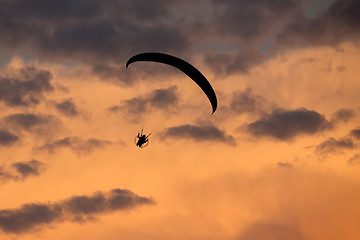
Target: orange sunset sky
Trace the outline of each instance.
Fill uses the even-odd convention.
[[[360,1],[356,0],[202,0],[196,1],[157,0],[149,1],[131,0],[73,0],[56,1],[0,0],[0,239],[37,239],[176,240],[185,239],[204,240],[360,240],[360,234],[360,46]],[[211,105],[203,92],[189,77],[172,67],[157,63],[139,62],[125,68],[126,60],[140,52],[161,52],[179,57],[193,64],[205,75],[215,90],[218,101],[218,110],[211,115]],[[149,146],[142,149],[135,146],[134,137],[143,128],[146,134],[151,133]]]

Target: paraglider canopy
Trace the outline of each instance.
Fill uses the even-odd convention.
[[[177,57],[162,53],[149,52],[147,53],[141,53],[133,56],[128,60],[126,64],[126,69],[131,64],[135,62],[141,61],[145,61],[156,62],[166,64],[174,67],[180,70],[192,79],[202,90],[206,95],[210,102],[212,107],[212,115],[216,111],[217,107],[217,99],[214,90],[209,82],[202,73],[189,63]]]

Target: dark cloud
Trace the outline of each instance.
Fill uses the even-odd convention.
[[[353,109],[349,109],[343,108],[344,109],[340,109],[333,114],[331,123],[345,122],[345,123],[347,122],[355,116],[355,111]]]
[[[312,63],[320,61],[319,60],[315,58],[307,58],[300,61],[302,63]]]
[[[336,68],[338,72],[342,72],[346,70],[346,67],[344,66],[339,66]]]
[[[348,160],[348,164],[351,165],[359,165],[360,163],[360,153],[358,153],[354,155]]]
[[[79,113],[79,112],[75,104],[72,99],[67,99],[63,101],[55,104],[56,109],[60,112],[66,116],[70,117],[74,117],[78,115]]]
[[[110,212],[118,210],[124,210],[133,208],[138,205],[151,204],[155,202],[149,198],[141,197],[135,194],[128,190],[118,189],[114,189],[105,194],[101,192],[98,192],[91,196],[79,196],[73,197],[65,201],[63,205],[67,211],[73,215],[78,219],[85,216]]]
[[[179,98],[177,88],[176,86],[170,86],[172,87],[158,89],[154,90],[148,94],[144,96],[138,96],[138,97],[122,101],[120,105],[113,106],[109,110],[113,112],[117,111],[121,111],[125,113],[127,119],[136,123],[140,120],[139,117],[146,112],[148,108],[154,108],[159,110],[164,111],[170,112],[175,110],[179,103]]]
[[[124,68],[123,64],[119,67],[117,66],[103,65],[99,65],[99,64],[92,67],[92,74],[99,76],[101,81],[113,82],[114,83],[119,83],[126,86],[127,85],[133,85],[136,80],[137,82],[136,75],[137,75],[133,70]]]
[[[268,34],[275,30],[277,25],[282,21],[298,12],[301,12],[302,8],[302,1],[292,0],[279,0],[275,1],[259,0],[256,1],[248,0],[239,1],[235,0],[229,0],[221,1],[211,0],[213,7],[219,9],[211,27],[215,27],[218,33],[226,34],[231,36],[235,35],[239,39],[245,42],[256,41],[259,45],[260,41],[265,41]]]
[[[11,106],[29,106],[39,104],[45,92],[53,91],[53,87],[50,82],[52,76],[50,72],[45,70],[39,70],[33,67],[27,67],[19,70],[12,76],[6,77],[0,75],[0,101],[3,101],[6,105]]]
[[[293,169],[293,164],[292,164],[288,162],[278,162],[278,167],[283,168]]]
[[[306,134],[315,134],[330,128],[333,126],[325,118],[325,117],[315,111],[311,111],[306,109],[290,110],[276,109],[271,113],[266,115],[261,119],[247,125],[246,128],[249,133],[256,137],[271,137],[280,140],[285,141],[290,140],[299,135]]]
[[[320,155],[323,159],[327,158],[330,154],[342,154],[344,150],[351,150],[358,149],[359,145],[355,141],[360,139],[360,129],[354,129],[350,131],[350,133],[345,136],[338,139],[331,137],[316,146],[315,151],[316,154]],[[355,155],[347,162],[350,164],[357,162],[357,155]]]
[[[85,140],[82,139],[78,137],[68,137],[54,141],[48,142],[42,146],[36,149],[40,150],[44,150],[50,152],[48,153],[53,153],[62,148],[69,148],[74,151],[74,152],[80,154],[84,154],[82,153],[88,154],[92,152],[97,149],[100,149],[112,143],[110,141],[95,139],[97,138],[92,138]]]
[[[26,204],[17,209],[10,209],[0,210],[0,227],[4,232],[9,233],[13,233],[18,234],[22,233],[42,224],[50,223],[62,217],[62,209],[59,205],[41,204],[33,203],[31,204]]]
[[[146,51],[166,52],[184,57],[205,49],[212,53],[206,54],[205,61],[217,73],[226,73],[245,72],[253,66],[263,63],[267,58],[256,49],[274,43],[275,49],[285,46],[292,47],[339,43],[343,41],[357,39],[359,35],[356,30],[359,24],[357,14],[359,7],[357,0],[337,0],[325,11],[314,17],[304,17],[305,6],[308,1],[286,0],[269,1],[265,0],[226,0],[222,1],[206,0],[194,5],[193,1],[155,0],[150,3],[139,0],[128,1],[124,0],[104,0],[74,1],[66,0],[51,4],[45,0],[39,0],[34,3],[23,0],[2,1],[0,7],[0,45],[4,48],[24,51],[31,54],[57,60],[63,58],[73,61],[80,61],[93,67],[93,73],[104,79],[110,77],[123,84],[132,84],[135,76],[126,76],[120,66],[133,54]],[[225,52],[233,52],[240,51],[236,54],[225,54]]]
[[[337,46],[341,43],[349,41],[359,42],[360,34],[357,30],[360,25],[358,14],[360,7],[359,0],[334,0],[329,8],[320,11],[314,16],[306,16],[306,7],[311,1],[282,0],[276,1],[256,0],[258,1],[246,0],[242,1],[232,0],[219,1],[211,0],[211,8],[213,12],[209,22],[203,24],[199,34],[203,34],[202,42],[206,42],[211,45],[220,45],[220,47],[212,47],[219,50],[215,53],[213,48],[211,53],[205,55],[204,61],[215,73],[228,75],[229,74],[247,72],[251,67],[262,64],[268,59],[266,56],[272,57],[286,49],[296,49],[300,47],[324,46]],[[344,66],[339,66],[336,70],[341,71],[345,70]],[[262,54],[260,49],[271,54],[267,55]],[[232,54],[238,50],[238,54]],[[217,38],[216,35],[222,36]]]
[[[100,81],[110,82],[114,84],[120,85],[122,87],[126,87],[134,85],[139,88],[143,81],[159,81],[163,82],[174,78],[179,76],[183,73],[177,69],[164,64],[154,63],[138,63],[133,66],[129,66],[128,68],[125,68],[125,63],[120,65],[109,64],[107,65],[103,64],[103,63],[92,66],[92,74],[98,76]],[[129,54],[128,58],[132,57]]]
[[[237,144],[233,136],[227,134],[223,131],[214,126],[199,126],[186,124],[184,125],[168,128],[161,134],[166,138],[189,139],[199,141],[222,142],[234,146]]]
[[[233,113],[242,114],[246,113],[263,115],[267,112],[271,111],[275,108],[275,104],[270,103],[264,98],[262,96],[253,94],[251,88],[248,88],[244,91],[238,91],[233,94],[233,97],[230,105],[230,109]]]
[[[122,211],[129,210],[142,205],[154,204],[153,200],[149,198],[139,196],[128,190],[118,189],[114,189],[109,192],[97,192],[90,196],[75,196],[62,201],[51,203],[33,203],[27,204],[15,209],[8,209],[0,210],[0,228],[7,233],[20,234],[31,230],[38,229],[41,225],[65,221],[72,221],[81,222],[93,219],[97,215],[109,213],[120,210]]]
[[[316,147],[315,152],[320,155],[326,156],[329,154],[338,153],[342,153],[343,150],[348,149],[354,149],[356,146],[352,140],[353,139],[347,138],[342,138],[337,140],[337,139],[331,137],[321,143]]]
[[[0,167],[0,180],[1,182],[5,182],[9,180],[13,179],[12,175],[8,172],[2,167]]]
[[[157,89],[151,92],[148,98],[148,100],[153,107],[160,109],[169,110],[177,106],[179,101],[177,90],[177,86],[172,86],[167,88]]]
[[[351,130],[350,135],[358,139],[360,139],[360,128],[355,129]]]
[[[297,227],[291,225],[271,223],[264,223],[258,222],[251,225],[242,233],[240,237],[236,238],[238,240],[273,240],[277,239],[296,240],[305,240],[305,238]]]
[[[50,122],[51,117],[46,115],[38,115],[34,114],[18,113],[20,114],[15,114],[9,115],[5,117],[5,122],[9,124],[15,125],[16,127],[21,128],[28,131],[35,127],[39,125],[46,124]]]
[[[20,180],[24,180],[31,176],[38,176],[43,169],[44,169],[45,165],[44,163],[34,159],[33,160],[25,162],[18,162],[13,164],[9,167],[1,167],[0,170],[0,179],[3,183],[4,182],[11,180],[17,181]]]
[[[41,162],[36,160],[32,160],[28,162],[20,162],[12,164],[11,167],[15,168],[18,173],[20,173],[21,177],[24,178],[25,178],[32,175],[39,175],[39,172],[44,163]]]
[[[12,133],[5,129],[0,129],[0,146],[7,146],[11,145],[16,142],[19,141],[19,137],[16,135]]]
[[[360,10],[360,2],[357,0],[334,0],[326,11],[322,12],[315,17],[307,17],[303,15],[296,15],[293,19],[283,30],[279,32],[275,46],[276,47],[297,47],[320,46],[325,45],[332,46],[336,46],[343,42],[350,41],[358,42],[359,40],[360,34],[358,30],[360,26],[360,19],[357,14]]]
[[[51,115],[37,114],[21,113],[16,114],[12,114],[5,117],[4,121],[6,125],[15,131],[25,131],[36,134],[40,136],[46,137],[51,135],[60,129],[61,124],[60,120],[55,117]]]
[[[226,75],[236,73],[246,73],[252,67],[262,63],[267,60],[267,57],[259,50],[253,47],[249,47],[245,48],[241,48],[236,54],[230,53],[209,53],[204,56],[204,61],[211,69],[213,71],[218,74],[222,75]]]
[[[0,40],[1,45],[16,48],[22,48],[32,46],[26,50],[46,55],[51,58],[62,57],[73,60],[82,60],[88,63],[93,62],[111,61],[115,62],[122,61],[135,52],[148,51],[177,52],[185,50],[189,45],[180,28],[167,24],[163,19],[171,16],[171,9],[176,1],[155,0],[150,3],[138,0],[130,1],[123,0],[85,1],[71,1],[67,0],[54,3],[50,3],[45,0],[40,0],[32,4],[24,0],[17,0],[13,1],[2,1],[0,11],[0,35],[3,36]]]
[[[116,105],[109,108],[109,111],[114,112],[120,111],[124,113],[124,116],[126,119],[135,123],[139,123],[143,114],[145,114],[146,107],[147,103],[146,99],[141,96],[138,97],[121,101],[121,105]]]

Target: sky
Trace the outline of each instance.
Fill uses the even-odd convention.
[[[191,1],[159,0],[147,1],[103,0],[50,1],[0,0],[0,239],[70,239],[114,239],[274,240],[360,240],[360,99],[359,95],[360,27],[360,0],[205,0]],[[192,80],[175,68],[158,63],[138,62],[126,69],[125,64],[130,57],[141,52],[162,52],[182,58],[195,66],[207,77],[217,94],[218,108],[214,115],[207,97]],[[141,149],[135,146],[134,138],[142,128],[147,135],[151,132],[149,146]]]

